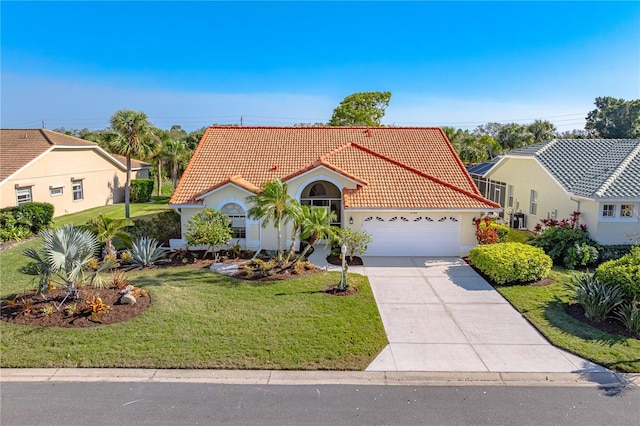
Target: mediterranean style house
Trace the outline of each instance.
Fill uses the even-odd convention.
[[[640,139],[555,139],[513,150],[489,163],[483,163],[468,170],[483,194],[487,197],[501,203],[513,227],[533,230],[541,219],[550,218],[558,219],[567,218],[575,211],[580,212],[579,223],[587,225],[591,237],[602,244],[630,244],[629,233],[640,233]]]
[[[126,178],[126,162],[125,157],[108,154],[95,143],[44,129],[0,129],[0,207],[13,206],[33,201],[51,203],[55,209],[54,216],[78,212],[89,208],[122,202],[124,198],[124,185]],[[150,165],[136,160],[132,160],[132,178],[148,178]]]
[[[464,256],[476,243],[473,219],[483,214],[499,212],[500,206],[481,195],[441,129],[435,128],[367,127],[208,127],[169,203],[181,215],[183,237],[190,218],[204,207],[220,210],[231,218],[234,231],[234,240],[249,249],[277,249],[277,238],[275,230],[247,217],[247,196],[260,191],[261,185],[277,177],[287,183],[289,194],[304,205],[326,208],[336,214],[336,226],[366,230],[373,238],[366,255],[381,256],[418,255],[423,256]],[[291,227],[283,231],[283,239],[291,240]]]

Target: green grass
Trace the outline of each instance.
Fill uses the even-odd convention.
[[[102,213],[106,217],[114,219],[125,218],[125,204],[114,204],[116,205],[101,206],[75,213],[57,217],[53,221],[53,226],[57,227],[72,223],[76,225],[82,225]],[[159,202],[146,203],[142,204],[130,204],[130,213],[131,219],[138,216],[153,215],[165,211],[169,209],[166,203],[166,198],[162,197]]]
[[[507,240],[509,242],[513,242],[526,243],[528,239],[533,235],[530,231],[526,230],[510,229],[509,232]]]
[[[612,335],[590,326],[572,317],[564,311],[564,305],[572,300],[572,291],[564,285],[570,282],[572,273],[560,268],[555,267],[550,276],[557,282],[551,285],[538,287],[526,286],[499,287],[498,291],[542,333],[553,344],[570,352],[609,368],[624,372],[640,372],[640,340]]]
[[[387,343],[386,337],[367,278],[357,275],[350,276],[351,284],[360,289],[356,295],[345,297],[330,296],[320,290],[326,285],[339,283],[339,274],[324,272],[296,279],[266,283],[252,283],[216,274],[211,271],[185,266],[149,270],[129,273],[133,284],[151,291],[152,306],[140,316],[124,323],[81,329],[48,328],[0,323],[1,367],[108,367],[252,369],[345,370],[363,370]],[[3,293],[21,291],[19,283],[3,286]]]
[[[350,274],[350,283],[360,289],[356,295],[345,297],[330,296],[320,291],[326,285],[339,283],[339,273],[322,273],[291,280],[268,283],[253,283],[234,279],[205,270],[186,266],[129,272],[131,283],[149,290],[152,298],[152,306],[140,316],[124,323],[81,329],[48,328],[9,324],[0,320],[0,366],[5,367],[106,367],[179,368],[341,370],[363,370],[388,342],[367,278]],[[5,298],[34,288],[32,278],[19,271],[29,260],[21,253],[27,248],[39,248],[42,239],[36,238],[11,249],[0,252],[0,297]],[[101,213],[114,218],[124,217],[124,205],[102,207],[58,218],[55,227],[67,223],[82,224]],[[132,217],[150,215],[166,209],[166,205],[140,204],[131,206]]]

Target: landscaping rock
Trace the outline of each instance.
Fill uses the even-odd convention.
[[[131,294],[130,293],[126,293],[121,296],[120,301],[121,304],[133,305],[134,304],[137,302],[136,298]]]

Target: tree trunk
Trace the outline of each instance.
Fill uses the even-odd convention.
[[[176,162],[173,163],[172,172],[173,183],[174,191],[177,187],[177,181],[178,167],[178,163]]]
[[[127,154],[126,159],[127,173],[126,171],[125,194],[125,216],[128,220],[130,217],[130,194],[131,172],[131,158],[130,154]]]
[[[157,192],[157,196],[161,196],[162,194],[162,160],[158,158],[157,165]]]

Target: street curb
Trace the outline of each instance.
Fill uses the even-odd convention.
[[[44,368],[24,369],[0,368],[0,382],[123,382],[238,384],[257,385],[365,385],[392,386],[529,386],[617,388],[629,386],[640,387],[640,374],[631,374],[607,372],[559,373],[480,372],[365,372],[343,371],[294,371],[272,370],[172,370],[158,369]]]

